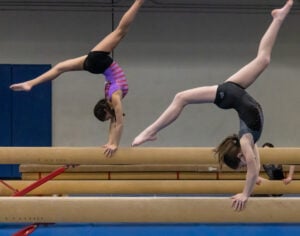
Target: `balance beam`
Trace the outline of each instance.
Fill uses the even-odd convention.
[[[169,164],[161,165],[157,164],[149,165],[138,164],[140,165],[81,165],[74,168],[67,169],[65,173],[61,174],[54,179],[59,180],[186,180],[190,179],[199,180],[214,180],[218,179],[227,180],[244,180],[246,175],[245,168],[238,171],[230,169],[225,165],[221,172],[218,165],[185,165],[187,164],[176,165]],[[22,180],[36,180],[46,176],[53,171],[62,166],[56,165],[23,164],[19,166],[19,170],[21,173]],[[268,178],[263,170],[260,176]]]
[[[54,178],[57,180],[112,180],[186,180],[191,179],[198,180],[244,180],[246,175],[246,169],[232,170],[225,166],[220,172],[218,165],[185,165],[187,164],[175,165],[170,164],[168,165],[151,164],[145,165],[141,164],[139,165],[82,165],[72,168],[67,169],[65,173],[64,173]],[[51,172],[62,166],[56,165],[23,164],[19,166],[19,170],[21,173],[22,180],[36,180],[48,175]],[[296,166],[293,180],[299,179],[299,166]],[[262,167],[260,176],[269,179]],[[289,170],[289,165],[283,165],[283,169],[286,174]]]
[[[98,173],[65,173],[61,174],[54,178],[56,180],[245,180],[246,173],[234,172],[211,173],[205,172],[147,172],[143,172],[119,173],[113,172],[103,173],[105,172]],[[38,172],[40,173],[22,173],[22,180],[37,180],[45,177],[50,174],[49,172],[45,173]],[[269,178],[264,172],[260,176],[265,178]],[[299,177],[295,174],[293,180],[297,179]]]
[[[300,223],[300,198],[253,198],[249,199],[246,210],[239,212],[235,212],[231,207],[231,198],[178,197],[18,197],[14,198],[10,197],[2,197],[0,200],[0,221],[3,223],[71,223],[105,223],[109,222],[128,223]]]
[[[55,194],[62,195],[99,194],[132,194],[136,195],[151,194],[235,194],[242,191],[244,187],[244,181],[236,180],[229,180],[215,181],[203,180],[199,181],[191,180],[174,180],[170,181],[162,180],[129,180],[125,181],[115,180],[105,181],[89,180],[75,181],[70,180],[66,181],[50,181],[35,189],[26,195],[30,196],[45,195],[47,196]],[[300,194],[300,181],[294,181],[288,185],[284,185],[282,181],[265,181],[260,185],[255,187],[253,194]],[[33,183],[33,181],[4,181],[15,189],[23,189]],[[2,185],[0,185],[0,196],[11,196],[13,191]]]
[[[158,148],[119,148],[112,158],[106,158],[103,153],[104,149],[97,147],[2,147],[0,150],[0,164],[73,164],[84,164],[88,165],[107,164],[192,164],[216,164],[216,160],[213,153],[212,148],[205,147],[197,148],[178,147],[168,148],[164,147]],[[286,164],[300,164],[300,148],[294,148],[260,148],[261,162],[263,163]]]
[[[178,172],[176,171],[185,172],[217,172],[219,167],[220,166],[216,164],[212,165],[196,165],[178,164],[180,165],[166,164],[161,165],[159,164],[146,164],[148,165],[140,164],[134,165],[81,165],[74,168],[70,168],[66,170],[66,173],[91,173],[99,172],[97,173],[104,172],[127,172],[125,173],[132,172]],[[60,165],[53,165],[31,164],[23,164],[19,166],[19,171],[23,173],[30,172],[28,173],[39,172],[51,172],[62,166]],[[225,166],[224,167],[221,172],[228,172],[228,171],[232,172],[232,170]]]
[[[183,164],[178,165],[166,164],[161,165],[159,164],[150,164],[146,165],[142,164],[138,164],[136,165],[80,165],[75,168],[70,168],[65,171],[67,173],[91,173],[112,172],[116,172],[120,173],[124,172],[128,173],[129,172],[202,172],[207,173],[207,172],[211,173],[222,172],[222,173],[227,172],[233,172],[246,173],[246,169],[241,169],[237,171],[233,170],[224,165],[221,171],[218,164],[210,165],[203,164],[199,165]],[[24,173],[45,172],[43,173],[51,172],[61,167],[61,165],[53,165],[31,164],[23,164],[18,167],[20,172]],[[289,165],[283,165],[283,171],[289,171]],[[295,166],[295,171],[300,173],[300,166]],[[265,172],[262,167],[261,166],[261,171]]]

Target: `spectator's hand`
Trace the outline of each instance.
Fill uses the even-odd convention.
[[[290,177],[286,177],[288,178],[283,179],[284,184],[287,185],[292,181],[292,178]]]
[[[260,185],[262,182],[262,178],[260,177],[258,177],[256,181],[256,185]]]
[[[242,193],[238,193],[240,194],[237,194],[232,197],[231,196],[232,202],[232,209],[233,207],[235,211],[241,211],[245,209],[246,208],[246,204],[248,199],[249,198]]]

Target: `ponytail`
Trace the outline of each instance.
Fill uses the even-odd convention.
[[[222,168],[223,163],[224,163],[229,167],[233,169],[237,169],[239,165],[240,161],[240,160],[237,156],[241,149],[240,148],[240,144],[238,136],[235,134],[233,134],[224,139],[214,151],[218,158],[219,165],[221,170]]]

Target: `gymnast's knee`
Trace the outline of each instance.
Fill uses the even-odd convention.
[[[121,39],[125,37],[129,30],[129,29],[128,27],[120,26],[115,30],[115,31],[118,37]]]
[[[258,63],[264,67],[268,67],[271,61],[271,59],[270,55],[266,55],[262,53],[261,55],[258,55],[257,60],[260,62]]]
[[[53,70],[57,72],[59,74],[63,73],[69,70],[70,70],[65,64],[64,62],[61,62],[57,64],[53,67]]]
[[[185,95],[185,92],[180,92],[176,94],[173,100],[173,104],[174,103],[179,106],[183,107],[187,105],[188,103],[188,101]]]

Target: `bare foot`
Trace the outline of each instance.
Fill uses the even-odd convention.
[[[148,141],[155,141],[157,138],[155,134],[154,135],[150,135],[146,130],[144,131],[137,136],[132,143],[133,148],[134,146],[138,146]]]
[[[280,9],[276,9],[272,11],[272,15],[274,19],[283,20],[284,20],[293,5],[293,0],[287,0],[286,4],[281,8]]]
[[[31,86],[26,82],[22,83],[20,83],[11,85],[10,88],[11,89],[14,91],[29,91],[31,90]]]

